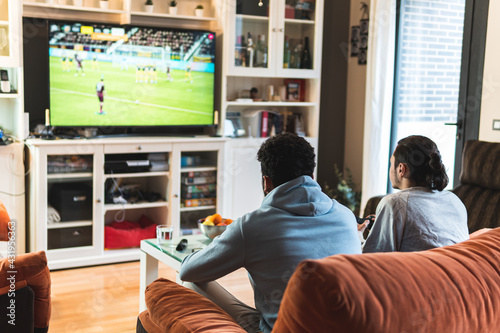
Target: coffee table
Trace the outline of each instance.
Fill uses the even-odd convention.
[[[145,290],[148,285],[158,278],[158,263],[159,261],[174,269],[176,272],[176,282],[180,283],[178,276],[182,260],[194,251],[204,248],[213,241],[202,234],[196,235],[189,235],[173,238],[173,244],[177,245],[181,239],[188,239],[188,248],[181,252],[176,251],[175,247],[171,247],[166,244],[157,244],[157,239],[150,239],[142,240],[140,244],[141,253],[140,254],[140,312],[146,310],[145,297]]]

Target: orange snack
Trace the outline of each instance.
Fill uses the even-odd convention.
[[[228,225],[232,223],[234,221],[231,219],[227,219],[223,222],[227,225]]]
[[[212,215],[214,224],[217,225],[222,222],[222,219],[221,215],[216,213],[217,214]]]
[[[211,222],[215,224],[214,221],[214,216],[212,215],[208,216],[205,218],[205,221],[207,221]]]

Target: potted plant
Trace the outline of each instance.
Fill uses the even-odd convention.
[[[101,0],[99,1],[100,5],[100,8],[103,9],[108,9],[109,7],[109,1],[107,0]]]
[[[153,11],[153,1],[151,0],[146,0],[145,5],[145,11],[149,13],[152,13]]]
[[[175,0],[171,0],[169,3],[169,14],[174,15],[178,14],[177,13],[177,1]]]
[[[203,17],[203,9],[204,9],[202,5],[198,5],[195,9],[195,16],[198,17]]]

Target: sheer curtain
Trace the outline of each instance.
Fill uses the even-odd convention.
[[[397,9],[396,0],[372,0],[370,6],[370,19],[367,64],[366,96],[364,126],[363,159],[363,178],[361,207],[364,208],[367,201],[372,196],[385,194],[387,189],[389,159],[390,155],[390,141],[394,83],[396,24]]]

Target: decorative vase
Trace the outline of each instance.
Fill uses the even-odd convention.
[[[109,7],[109,1],[101,0],[100,1],[100,8],[103,9],[108,9]]]
[[[148,13],[153,13],[154,6],[152,5],[145,5],[145,11]]]
[[[73,0],[73,5],[77,7],[82,7],[83,3],[83,0]]]
[[[169,9],[169,14],[174,15],[178,14],[177,13],[177,7],[175,6],[170,6]]]
[[[195,16],[198,17],[203,17],[204,10],[202,9],[195,9]]]

